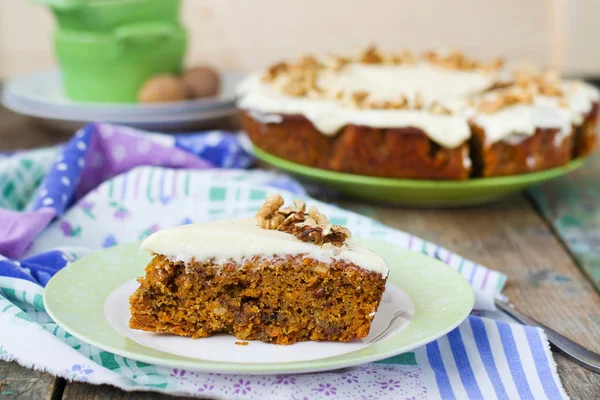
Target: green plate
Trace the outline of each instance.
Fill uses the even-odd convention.
[[[402,292],[412,305],[414,310],[401,329],[369,342],[361,349],[330,357],[292,362],[271,362],[264,356],[252,359],[263,361],[242,363],[208,360],[179,356],[141,345],[116,331],[105,316],[105,307],[124,284],[141,275],[151,255],[139,250],[139,243],[116,246],[82,259],[61,270],[49,282],[44,293],[45,306],[53,320],[71,334],[83,341],[115,354],[144,362],[172,367],[224,373],[269,374],[311,372],[336,369],[383,359],[415,349],[444,335],[460,324],[470,314],[474,301],[474,294],[469,284],[460,274],[441,262],[421,254],[372,240],[361,240],[365,245],[385,258],[391,268],[388,283],[392,285],[388,290]],[[296,345],[284,346],[251,342],[248,346],[236,347],[241,352],[257,344],[273,350],[285,348],[294,349]],[[303,342],[297,345],[311,346],[311,343],[322,346],[328,342]],[[186,339],[188,344],[210,339]],[[332,346],[346,346],[342,343],[331,343]],[[122,308],[127,309],[128,303],[123,300]],[[396,322],[391,320],[384,323],[389,326]]]
[[[523,189],[534,184],[540,183],[566,174],[575,170],[583,165],[584,159],[574,160],[564,166],[534,173],[502,177],[484,178],[478,178],[462,181],[446,181],[403,179],[376,177],[344,173],[311,167],[296,163],[277,157],[254,146],[253,151],[257,158],[266,163],[311,182],[319,184],[356,198],[394,204],[398,204],[414,206],[445,207],[465,206],[483,204],[498,200],[512,193]]]

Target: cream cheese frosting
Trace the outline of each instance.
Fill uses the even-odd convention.
[[[434,114],[425,110],[399,110],[359,109],[351,108],[340,102],[309,98],[287,96],[274,87],[261,82],[262,72],[249,77],[239,88],[239,107],[252,112],[256,120],[274,120],[274,114],[303,115],[324,135],[333,136],[344,126],[350,124],[380,128],[400,128],[409,126],[423,130],[437,143],[448,148],[456,148],[471,136],[467,119],[463,116],[455,115]],[[417,94],[421,95],[425,106],[433,103],[450,104],[456,99],[487,88],[493,83],[493,79],[478,72],[462,71],[452,71],[423,64],[417,67],[403,66],[378,66],[354,64],[338,74],[332,72],[325,74],[319,79],[319,85],[331,91],[345,90],[346,92],[368,90],[374,100],[390,100],[402,93],[412,102]]]
[[[561,84],[566,104],[560,105],[557,99],[543,96],[535,96],[533,104],[519,104],[507,107],[490,114],[480,112],[468,105],[468,100],[478,95],[482,97],[494,94],[484,94],[485,90],[493,85],[502,71],[497,74],[485,73],[479,70],[455,70],[421,62],[414,65],[395,65],[352,63],[339,71],[327,70],[319,74],[317,81],[318,86],[329,92],[345,92],[368,91],[370,100],[393,100],[402,94],[412,103],[418,94],[425,105],[424,110],[386,109],[367,109],[352,107],[342,101],[318,98],[289,96],[278,90],[276,81],[269,84],[260,80],[263,73],[253,74],[245,80],[239,88],[239,107],[250,112],[251,118],[276,124],[278,115],[303,115],[324,135],[333,136],[348,124],[367,126],[375,128],[394,128],[413,127],[422,130],[436,143],[446,148],[456,148],[470,138],[469,120],[485,128],[487,143],[491,144],[500,141],[515,143],[535,134],[536,128],[559,129],[559,137],[566,137],[572,133],[571,124],[577,126],[581,124],[585,115],[600,98],[600,92],[594,87],[581,82],[566,81]],[[453,111],[453,115],[435,114],[427,111],[426,106],[435,102]]]
[[[568,81],[563,84],[563,89],[565,92],[570,112],[571,110],[573,124],[578,125],[582,124],[585,114],[589,113],[593,104],[600,101],[600,91],[595,87],[589,84],[579,81]]]
[[[141,249],[165,256],[175,261],[189,262],[193,260],[200,261],[214,258],[215,265],[230,260],[241,264],[245,258],[256,256],[272,257],[280,255],[301,254],[325,263],[335,260],[341,260],[352,263],[366,270],[379,273],[385,278],[388,274],[388,267],[382,257],[361,246],[352,238],[346,239],[346,246],[342,248],[334,247],[324,248],[313,243],[300,241],[294,235],[276,230],[262,229],[257,223],[255,219],[239,219],[233,220],[217,221],[198,223],[164,229],[154,233],[142,242]]]
[[[537,128],[548,129],[558,129],[559,133],[558,137],[564,138],[571,134],[572,130],[572,113],[569,109],[560,108],[554,99],[543,97],[536,97],[533,105],[518,105],[506,108],[492,114],[477,114],[473,117],[473,121],[485,130],[487,143],[494,143],[501,140],[510,144],[517,144],[529,137],[534,135]]]

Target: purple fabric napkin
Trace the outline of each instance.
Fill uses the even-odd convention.
[[[50,222],[54,217],[62,215],[69,206],[104,181],[138,166],[150,165],[174,168],[204,169],[209,168],[247,168],[253,161],[253,157],[242,148],[238,134],[220,131],[211,131],[197,134],[169,135],[146,132],[127,127],[108,124],[89,124],[77,132],[72,139],[57,151],[57,159],[47,172],[36,193],[30,210],[26,211],[9,210],[0,208],[0,254],[10,258],[18,258],[27,248],[32,241]],[[14,182],[9,182],[13,187],[19,185],[18,179]]]

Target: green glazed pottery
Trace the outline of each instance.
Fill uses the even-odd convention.
[[[65,92],[72,100],[93,102],[122,103],[136,102],[139,90],[145,81],[156,74],[176,74],[181,72],[187,45],[187,32],[179,23],[180,0],[33,0],[34,2],[48,6],[56,18],[58,26],[55,35],[55,52],[60,64]]]
[[[103,32],[107,33],[120,26],[132,23],[145,22],[160,22],[178,25],[179,21],[180,0],[56,0],[32,0],[37,3],[49,6],[56,19],[59,29],[68,30]]]
[[[142,22],[120,26],[108,33],[94,33],[57,30],[55,37],[55,50],[60,63],[65,91],[72,100],[99,102],[136,102],[138,92],[145,81],[157,74],[170,73],[175,74],[181,71],[187,44],[187,32],[181,26],[159,22]]]
[[[424,207],[452,207],[476,205],[492,202],[532,185],[546,181],[566,174],[575,170],[583,165],[584,159],[574,160],[564,166],[534,173],[502,177],[478,178],[461,181],[441,181],[387,178],[350,174],[310,167],[282,159],[266,152],[254,146],[253,151],[256,157],[261,161],[311,182],[327,187],[356,198],[392,204]]]

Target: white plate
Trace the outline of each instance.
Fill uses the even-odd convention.
[[[207,338],[193,339],[186,337],[146,332],[129,328],[129,298],[139,285],[136,280],[132,280],[115,289],[105,301],[104,308],[105,317],[111,326],[120,334],[144,346],[174,355],[208,361],[217,361],[239,363],[254,363],[260,360],[264,363],[274,363],[308,361],[332,357],[356,351],[393,336],[408,326],[414,315],[414,305],[410,298],[403,291],[392,284],[388,283],[377,313],[372,323],[370,333],[365,339],[345,343],[335,342],[301,342],[290,345],[277,345],[256,341],[249,341],[246,346],[238,345],[242,341],[230,335],[217,335]]]
[[[33,74],[11,80],[5,83],[2,93],[2,101],[6,108],[22,114],[41,119],[67,121],[83,124],[89,122],[108,122],[122,124],[145,129],[158,129],[175,130],[203,121],[230,116],[236,112],[235,103],[235,88],[244,76],[233,73],[225,73],[221,74],[222,86],[221,94],[214,97],[176,102],[150,104],[130,103],[100,103],[69,100],[63,90],[60,72],[56,70]]]

